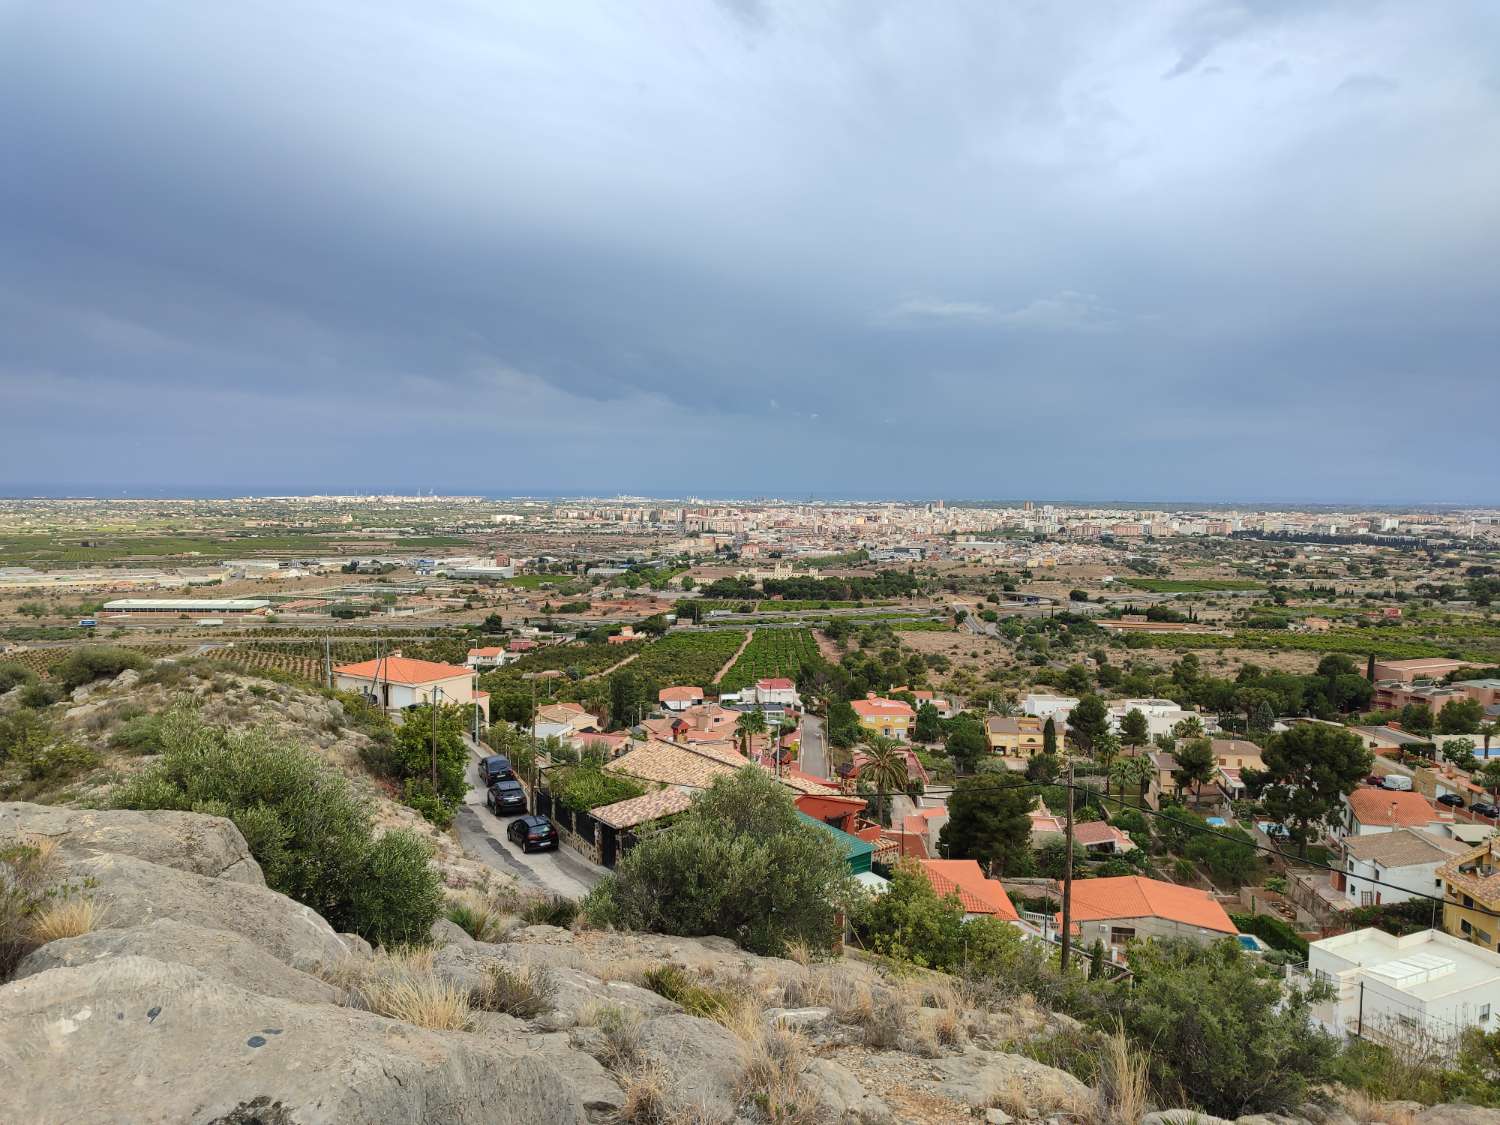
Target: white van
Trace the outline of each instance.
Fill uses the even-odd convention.
[[[1412,779],[1403,775],[1388,774],[1382,777],[1382,788],[1393,791],[1412,791]]]

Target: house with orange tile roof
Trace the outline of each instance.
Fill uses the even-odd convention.
[[[1127,833],[1113,825],[1103,821],[1089,821],[1076,824],[1074,834],[1075,845],[1082,848],[1085,853],[1093,855],[1116,855],[1135,850],[1136,846]]]
[[[971,859],[922,859],[915,861],[940,898],[955,894],[962,905],[966,920],[978,917],[990,917],[1011,922],[1020,922],[1020,916],[1000,882],[986,877],[978,862]]]
[[[1131,940],[1154,938],[1183,938],[1204,944],[1236,934],[1237,929],[1222,906],[1212,895],[1197,889],[1138,876],[1074,880],[1072,887],[1071,918],[1081,948],[1088,948],[1098,939],[1118,960]]]
[[[662,688],[658,694],[659,703],[670,712],[681,712],[703,702],[703,689],[690,685],[675,685]]]
[[[939,840],[942,829],[950,820],[948,808],[945,804],[920,809],[903,817],[901,827],[904,831],[922,836],[929,855],[940,855]]]
[[[468,649],[465,665],[473,670],[488,669],[502,666],[509,662],[519,658],[517,654],[512,654],[503,646],[492,646]]]
[[[855,831],[854,835],[876,846],[872,861],[892,867],[903,859],[915,859],[926,858],[929,853],[923,836],[898,829],[888,829],[874,824]]]
[[[869,692],[865,699],[852,701],[851,705],[862,727],[872,734],[901,741],[909,741],[911,729],[914,722],[915,714],[911,706],[903,701],[879,697],[873,692]]]
[[[387,656],[356,663],[338,666],[333,669],[334,685],[337,690],[355,692],[376,703],[390,713],[397,715],[411,707],[432,703],[475,705],[488,722],[488,695],[478,690],[478,677],[474,670],[467,667],[403,657],[399,650]]]
[[[575,703],[563,702],[541,706],[536,711],[533,720],[533,733],[537,738],[556,737],[567,739],[580,732],[599,729],[598,719],[585,708]]]
[[[1337,837],[1355,837],[1389,832],[1404,828],[1440,830],[1455,821],[1454,813],[1415,791],[1397,791],[1366,785],[1345,796],[1345,820],[1334,830]]]

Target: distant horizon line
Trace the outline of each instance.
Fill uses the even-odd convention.
[[[941,502],[945,505],[1019,507],[1028,502],[1036,506],[1165,509],[1283,508],[1306,509],[1414,510],[1429,511],[1500,510],[1500,506],[1450,501],[1399,499],[1218,498],[1052,498],[961,497],[914,493],[904,495],[884,494],[758,494],[720,492],[675,493],[619,491],[504,492],[482,489],[357,488],[329,486],[300,490],[262,486],[257,488],[217,486],[135,485],[119,489],[81,485],[0,484],[0,501],[61,500],[127,501],[132,500],[192,501],[283,498],[298,499],[319,496],[377,497],[382,496],[449,498],[476,497],[486,501],[627,501],[807,504],[826,505],[888,503],[915,505]]]

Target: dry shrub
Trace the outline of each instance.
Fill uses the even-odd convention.
[[[1147,1110],[1150,1101],[1149,1072],[1149,1056],[1134,1049],[1120,1027],[1105,1040],[1099,1059],[1097,1086],[1103,1107],[1111,1120],[1121,1125],[1136,1125]]]
[[[1082,1121],[1091,1121],[1095,1119],[1098,1107],[1092,1096],[1081,1095],[1072,1085],[1065,1083],[1063,1079],[1053,1074],[1042,1074],[1035,1079],[1032,1088],[1032,1095],[1036,1109],[1047,1116],[1058,1115],[1067,1115]]]
[[[753,1100],[773,1125],[811,1125],[818,1120],[820,1108],[816,1099],[802,1083],[800,1077],[809,1060],[806,1042],[799,1033],[780,1026],[768,1026],[757,1020],[752,1024],[746,1022],[740,1030],[742,1070],[739,1087],[741,1097]]]
[[[1341,1088],[1338,1095],[1338,1100],[1346,1111],[1358,1122],[1379,1122],[1383,1125],[1414,1125],[1416,1117],[1409,1108],[1384,1102],[1356,1089]]]
[[[555,986],[553,977],[547,969],[529,965],[514,968],[497,961],[485,965],[483,982],[473,990],[470,996],[470,1004],[475,1008],[507,1014],[522,1019],[532,1019],[551,1009]]]
[[[786,958],[795,962],[804,970],[809,970],[815,958],[815,953],[809,944],[799,939],[788,942],[785,953]]]
[[[1012,1071],[997,1081],[986,1100],[986,1107],[999,1109],[1014,1117],[1023,1119],[1033,1116],[1031,1104],[1026,1087],[1019,1073]]]
[[[863,1022],[865,1045],[875,1050],[889,1050],[901,1047],[906,1038],[912,1018],[912,1011],[905,996],[896,990],[886,990],[874,1003],[869,1015]]]
[[[653,1063],[634,1069],[623,1077],[624,1099],[617,1118],[621,1125],[668,1125],[670,1118],[669,1096],[670,1086],[668,1077],[661,1067]]]
[[[595,1024],[603,1034],[603,1064],[616,1073],[627,1073],[640,1063],[640,1026],[643,1021],[640,1012],[611,1005],[601,1007],[594,1016]]]
[[[92,898],[70,897],[50,903],[33,916],[30,927],[31,938],[39,944],[79,936],[93,931],[101,925],[107,912],[105,908],[99,907]]]
[[[601,981],[622,981],[641,986],[646,973],[658,963],[642,958],[628,958],[591,967],[589,971]]]
[[[36,942],[34,927],[37,916],[47,908],[52,895],[56,893],[56,841],[45,838],[0,841],[0,981],[6,980],[18,962]]]
[[[376,978],[365,981],[360,991],[365,1004],[371,1011],[421,1027],[439,1030],[468,1030],[472,1020],[469,996],[465,991],[431,974],[415,974]]]

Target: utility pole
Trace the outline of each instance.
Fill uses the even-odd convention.
[[[331,638],[329,634],[325,633],[325,672],[327,687],[331,690],[333,686],[333,682],[331,662]]]
[[[1060,965],[1064,974],[1068,970],[1071,951],[1071,899],[1074,835],[1074,767],[1071,759],[1069,762],[1065,828],[1065,865],[1061,917],[1061,942]]]
[[[431,780],[434,796],[438,791],[437,758],[438,710],[438,701],[442,693],[440,688],[434,686],[429,701],[432,715],[431,728]]]

